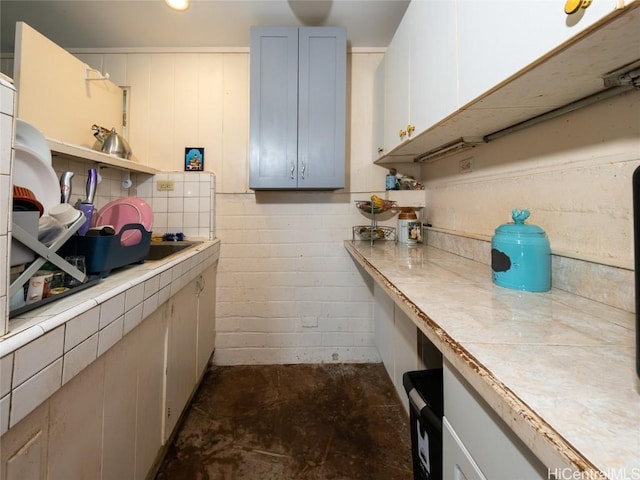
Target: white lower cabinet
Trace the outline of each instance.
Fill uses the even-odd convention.
[[[208,364],[214,349],[215,337],[215,265],[181,289],[169,302],[168,309],[167,347],[165,424],[163,437],[164,441],[169,440],[176,426]]]
[[[169,302],[169,308],[166,373],[166,398],[164,440],[168,440],[176,426],[182,412],[188,401],[197,381],[196,374],[197,346],[197,298],[198,290],[197,281],[193,280],[177,293]]]
[[[163,426],[165,375],[165,361],[168,301],[162,305],[141,324],[128,335],[136,334],[133,340],[138,352],[136,416],[135,473],[134,479],[139,480],[145,479],[157,458],[163,444]]]
[[[47,472],[47,449],[49,418],[49,404],[45,403],[34,410],[7,433],[0,438],[0,478],[8,480],[29,479],[45,479]]]
[[[197,376],[199,380],[204,373],[208,365],[215,348],[216,328],[215,306],[216,302],[216,271],[215,266],[205,271],[198,279],[198,332],[197,336],[198,340],[197,351]]]
[[[417,370],[422,368],[418,352],[418,331],[416,326],[408,317],[376,283],[374,289],[374,301],[375,342],[384,365],[395,387],[397,393],[408,413],[409,405],[407,395],[403,386],[402,376],[407,371]]]
[[[542,480],[548,478],[547,468],[542,464],[506,424],[446,360],[443,366],[444,407],[443,448],[443,480],[470,480],[474,479],[505,480],[515,479],[524,480]]]
[[[484,476],[466,448],[449,423],[446,417],[443,417],[443,479],[450,480],[487,480]]]
[[[116,480],[126,478],[135,478],[136,428],[136,411],[138,384],[138,369],[132,369],[129,365],[135,365],[139,341],[129,341],[125,336],[125,341],[119,342],[106,352],[104,362],[103,420],[102,433],[102,480]],[[137,330],[134,335],[139,335]]]
[[[215,335],[215,264],[159,307],[140,324],[0,438],[0,479],[5,480],[68,480],[77,479],[118,480],[122,479],[143,480],[154,472],[163,450],[207,365],[213,351]],[[167,408],[171,408],[171,415],[166,418]]]

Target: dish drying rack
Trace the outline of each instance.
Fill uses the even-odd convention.
[[[52,242],[50,246],[45,245],[15,222],[12,225],[12,237],[34,252],[38,256],[10,285],[10,297],[20,290],[40,268],[44,263],[49,262],[55,265],[78,281],[84,283],[87,279],[87,275],[83,272],[73,266],[62,257],[56,253],[67,241],[84,223],[86,218],[82,211],[81,214],[73,223],[69,225],[64,233]]]
[[[361,201],[357,200],[355,203],[358,209],[366,213],[371,215],[371,221],[370,225],[357,225],[352,228],[352,240],[369,240],[371,245],[377,240],[390,240],[397,241],[396,228],[387,226],[377,226],[376,215],[390,210],[396,207],[396,201],[385,200],[383,207],[375,207],[371,201]]]

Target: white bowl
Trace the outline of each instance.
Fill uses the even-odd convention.
[[[43,133],[34,126],[25,121],[18,118],[16,122],[15,138],[14,142],[16,147],[29,151],[41,160],[45,165],[52,166],[52,155],[46,139]]]
[[[49,215],[57,220],[61,223],[66,226],[70,225],[79,218],[82,213],[81,211],[74,208],[71,204],[65,203],[61,203],[54,206],[49,209]]]

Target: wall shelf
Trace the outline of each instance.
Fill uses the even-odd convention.
[[[607,92],[604,81],[608,74],[637,61],[640,55],[640,2],[635,2],[624,8],[617,10],[523,69],[413,138],[406,141],[376,160],[375,164],[384,165],[419,162],[420,156],[426,152],[434,152],[464,138],[482,138],[601,92]]]
[[[57,157],[79,161],[92,162],[100,164],[104,166],[131,172],[136,172],[150,174],[155,174],[160,172],[158,169],[133,161],[110,155],[88,148],[70,144],[53,139],[47,137],[47,141],[53,157]]]

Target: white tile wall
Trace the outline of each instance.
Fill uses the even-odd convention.
[[[65,344],[64,349],[65,353],[69,351],[98,331],[100,323],[100,314],[101,308],[97,306],[73,319],[66,323],[65,336]]]
[[[100,329],[104,328],[112,322],[123,315],[125,310],[125,292],[110,299],[102,304],[100,308]]]
[[[123,335],[125,335],[132,330],[138,325],[142,322],[143,316],[143,306],[141,302],[133,307],[127,310],[124,316]]]
[[[93,335],[72,349],[65,353],[63,361],[62,385],[66,383],[81,372],[85,368],[98,358],[98,344],[99,334],[95,332]]]
[[[0,436],[4,434],[9,428],[10,401],[10,394],[0,398]]]
[[[98,356],[103,354],[123,337],[123,333],[124,315],[111,323],[105,328],[100,330],[99,334],[98,349]]]
[[[63,361],[61,357],[35,375],[30,378],[18,387],[13,389],[11,397],[10,427],[12,427],[29,413],[61,387]]]
[[[24,347],[15,352],[14,361],[12,387],[15,388],[50,364],[56,359],[62,356],[64,341],[64,327],[60,327],[35,340]]]
[[[12,383],[13,360],[14,354],[10,354],[0,359],[0,397],[3,397],[10,392]]]
[[[166,233],[184,233],[187,238],[215,239],[215,175],[209,172],[165,173],[150,175],[139,173],[130,174],[133,185],[130,189],[123,188],[122,183],[125,173],[119,170],[108,168],[100,168],[101,181],[97,189],[95,204],[97,210],[116,198],[131,196],[142,198],[151,206],[154,213],[153,233],[160,236]],[[75,204],[76,200],[84,200],[86,193],[87,172],[91,165],[81,162],[53,157],[53,167],[59,177],[64,171],[73,171],[71,203]],[[161,180],[174,180],[174,191],[157,191],[157,183]]]

